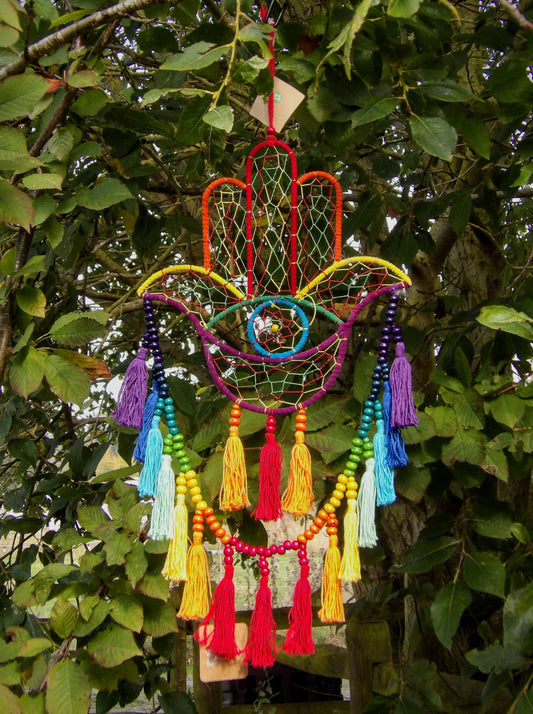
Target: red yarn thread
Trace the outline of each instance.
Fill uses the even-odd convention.
[[[259,491],[258,504],[252,515],[255,519],[265,521],[275,521],[282,517],[281,501],[279,492],[283,457],[281,446],[276,441],[275,433],[267,431],[266,436],[267,443],[263,446],[260,456],[259,473]]]
[[[315,649],[312,637],[312,618],[311,587],[308,579],[309,571],[309,565],[302,565],[301,570],[300,577],[296,584],[295,589],[293,605],[288,616],[290,626],[284,643],[282,649],[290,655],[300,654],[305,655],[310,654],[314,654]]]
[[[209,651],[215,655],[227,660],[233,660],[240,652],[235,640],[235,592],[233,578],[234,568],[232,564],[226,564],[224,577],[218,585],[213,594],[209,611],[200,624],[194,636],[197,641]],[[208,633],[206,627],[213,621],[213,630]]]
[[[268,585],[268,575],[262,575],[256,597],[254,610],[251,616],[249,637],[245,649],[245,662],[256,668],[263,668],[272,666],[275,661],[277,649],[275,644],[276,624],[273,617],[271,591]]]

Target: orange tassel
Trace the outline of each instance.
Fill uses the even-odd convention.
[[[344,622],[345,618],[344,614],[343,601],[342,584],[339,575],[341,559],[340,552],[337,546],[337,535],[331,535],[329,541],[329,547],[325,557],[322,578],[321,598],[322,606],[318,613],[319,619],[324,623],[331,623]]]
[[[281,504],[284,511],[292,513],[297,519],[310,512],[314,501],[314,496],[312,486],[311,463],[311,459],[309,451],[304,441],[304,431],[301,429],[296,431],[295,440],[296,444],[292,448],[289,478],[287,488],[283,495]],[[297,421],[297,430],[299,425]]]
[[[202,619],[208,614],[211,595],[211,589],[206,551],[202,543],[202,534],[194,531],[193,542],[187,553],[187,576],[178,617],[185,620],[193,620]]]
[[[239,510],[250,505],[248,498],[246,468],[243,444],[239,437],[238,426],[240,422],[240,408],[236,405],[232,408],[230,420],[230,435],[225,447],[223,463],[223,476],[219,499],[221,510],[226,511],[234,511]]]

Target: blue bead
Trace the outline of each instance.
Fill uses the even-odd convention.
[[[368,429],[364,429],[362,428],[358,430],[358,436],[362,438],[366,437],[368,433]]]
[[[164,399],[164,403],[167,404],[173,404],[173,399],[171,397],[167,397]]]
[[[174,425],[170,426],[169,425],[169,430],[170,434],[175,435],[179,433],[179,429]]]

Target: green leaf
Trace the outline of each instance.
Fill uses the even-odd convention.
[[[395,479],[395,489],[404,497],[416,503],[420,502],[424,496],[427,488],[431,481],[431,473],[429,469],[420,467],[410,463],[398,470]]]
[[[472,602],[472,595],[470,590],[461,579],[448,583],[440,590],[431,606],[431,617],[434,629],[437,636],[440,641],[447,649],[451,650],[453,636],[458,628],[462,614],[466,608]]]
[[[501,561],[494,554],[487,552],[482,552],[471,550],[466,554],[463,565],[463,576],[466,583],[472,589],[483,592],[491,593],[500,597],[504,597],[504,592],[506,575],[505,568]]]
[[[76,196],[77,203],[89,209],[99,211],[133,197],[127,186],[117,179],[109,177],[105,177],[91,189],[83,189],[78,192]]]
[[[446,102],[459,102],[464,103],[476,98],[467,87],[452,80],[442,80],[438,82],[424,82],[419,88],[421,92],[435,99]]]
[[[402,430],[402,435],[406,444],[414,444],[423,443],[432,438],[433,436],[440,435],[436,427],[436,425],[431,415],[430,409],[427,409],[426,412],[419,412],[419,423],[416,427],[411,427]]]
[[[15,2],[11,2],[8,0],[3,2],[2,6],[0,8],[0,21],[13,28],[20,31],[21,27],[19,17],[17,4]]]
[[[45,696],[44,692],[43,692],[35,696],[27,694],[23,694],[20,699],[23,714],[45,714]]]
[[[49,83],[42,76],[35,74],[27,73],[27,74],[11,76],[5,79],[0,85],[0,121],[5,122],[30,114],[39,101],[47,91],[49,87]]]
[[[132,587],[135,587],[141,578],[145,575],[148,565],[148,560],[143,545],[140,541],[135,541],[132,545],[130,552],[126,555],[125,562],[125,567],[126,575]]]
[[[402,696],[398,702],[394,710],[394,714],[426,714],[426,710],[415,700],[410,697]]]
[[[306,441],[309,446],[317,450],[326,464],[330,463],[340,456],[348,451],[351,447],[351,443],[354,433],[351,429],[337,424],[333,424],[322,431],[306,434]]]
[[[171,55],[161,66],[161,70],[184,71],[198,70],[209,66],[220,59],[225,50],[229,49],[229,45],[216,46],[212,43],[201,41],[187,47],[182,53]]]
[[[45,366],[47,355],[45,350],[38,350],[31,346],[29,346],[17,353],[11,364],[10,371],[10,385],[15,392],[26,398],[40,386],[45,372]]]
[[[45,270],[45,256],[41,255],[34,255],[26,261],[22,267],[12,274],[15,277],[19,277],[27,275],[35,276],[41,271]]]
[[[198,714],[198,711],[190,697],[184,692],[179,691],[177,692],[170,692],[158,695],[158,699],[164,714],[175,714],[179,711],[179,714]]]
[[[89,710],[91,690],[90,684],[85,673],[80,665],[69,659],[65,659],[55,664],[50,671],[47,681],[46,698],[47,711],[56,714],[86,714]]]
[[[22,710],[20,701],[18,697],[5,685],[0,683],[0,696],[2,703],[3,714],[22,714]]]
[[[513,308],[502,305],[490,305],[482,308],[479,315],[476,319],[483,325],[493,329],[500,329],[505,332],[513,334],[524,338],[529,341],[533,341],[533,319],[526,314],[518,311]]]
[[[54,604],[50,614],[50,624],[55,633],[61,638],[65,638],[72,634],[77,620],[77,609],[69,602],[62,598],[58,598]]]
[[[106,668],[112,668],[133,657],[142,655],[142,651],[138,647],[135,642],[132,632],[117,625],[110,625],[105,630],[98,632],[96,636],[92,638],[87,647],[89,653],[96,663]]]
[[[524,415],[526,407],[524,400],[513,394],[503,394],[488,404],[489,410],[495,420],[511,428],[513,428],[520,422]]]
[[[403,562],[400,571],[415,574],[426,572],[436,565],[445,562],[452,554],[456,550],[459,540],[449,536],[442,536],[438,538],[424,539],[420,540],[406,552]]]
[[[474,117],[467,119],[460,123],[459,129],[463,138],[466,142],[477,154],[490,161],[491,145],[490,133],[486,124],[480,119]]]
[[[482,672],[487,674],[493,671],[497,674],[509,670],[516,670],[526,665],[528,661],[522,654],[518,645],[511,643],[504,647],[498,642],[490,645],[482,651],[476,649],[472,650],[466,654],[466,659]]]
[[[109,566],[124,564],[125,556],[131,549],[131,544],[127,535],[123,533],[115,533],[105,542],[104,549],[106,553],[106,561]]]
[[[63,402],[72,402],[80,406],[89,395],[90,379],[86,372],[73,365],[67,360],[55,354],[47,354],[45,365],[45,375],[51,389]]]
[[[436,156],[445,161],[451,161],[457,140],[457,134],[454,128],[444,119],[440,117],[420,117],[413,114],[409,120],[409,125],[413,141],[422,149],[431,155]]]
[[[448,438],[453,436],[457,432],[458,428],[457,416],[453,408],[446,406],[439,406],[435,407],[427,407],[425,411],[433,420],[435,425],[435,433],[440,437]]]
[[[268,61],[257,56],[254,56],[249,59],[239,64],[237,69],[232,78],[236,83],[252,83],[256,78],[261,70],[268,66]],[[313,66],[307,63],[309,67]]]
[[[159,573],[146,573],[137,585],[137,590],[147,596],[156,599],[162,600],[166,602],[168,597],[168,581]]]
[[[108,102],[109,99],[105,92],[97,88],[88,88],[71,106],[71,110],[82,116],[94,116],[98,114]]]
[[[420,5],[420,0],[390,0],[387,10],[387,14],[392,17],[408,18],[415,14],[418,10]]]
[[[9,223],[13,223],[29,230],[34,216],[34,209],[32,200],[27,194],[9,183],[4,179],[0,178],[0,222]]]
[[[457,416],[457,419],[460,426],[480,430],[484,428],[485,424],[485,418],[483,408],[483,400],[480,394],[474,388],[468,388],[461,394],[456,397],[453,402],[453,407]]]
[[[87,620],[85,621],[79,617],[75,626],[74,633],[75,637],[83,637],[89,634],[99,627],[105,621],[110,609],[110,602],[103,600],[99,600],[93,608]],[[80,613],[82,609],[80,605]]]
[[[228,133],[232,130],[234,121],[233,112],[230,106],[226,105],[221,105],[207,112],[202,118],[205,123]]]
[[[38,637],[36,638],[31,638],[22,644],[18,654],[19,657],[32,658],[45,651],[52,648],[52,643],[47,639],[43,637]]]
[[[58,344],[67,345],[72,347],[85,345],[92,340],[104,337],[107,332],[107,328],[99,322],[91,318],[91,313],[76,314],[78,315],[68,322],[63,319],[67,316],[63,316],[50,328],[50,335]]]
[[[395,109],[398,104],[398,99],[389,97],[374,97],[371,101],[365,104],[361,109],[357,110],[352,114],[351,119],[352,127],[355,127],[374,122],[391,114]]]
[[[494,502],[494,504],[482,504],[475,510],[471,518],[473,530],[480,535],[496,539],[507,539],[512,537],[512,532],[511,530],[513,521],[510,515],[502,508],[502,504],[498,502]]]
[[[88,506],[78,509],[78,521],[83,528],[90,532],[94,532],[100,525],[111,522],[106,513],[98,506]]]
[[[27,149],[25,135],[21,130],[13,128],[4,127],[0,127],[0,169],[17,173],[21,173],[41,165],[41,163],[37,158],[29,156]]]
[[[461,461],[476,465],[481,464],[485,456],[484,449],[485,440],[483,434],[475,431],[460,429],[447,444],[443,447],[442,454],[442,460],[446,465],[450,465],[457,461]]]
[[[470,190],[461,190],[454,198],[451,207],[449,217],[450,225],[459,239],[461,237],[469,222],[472,209],[472,198]]]
[[[533,627],[533,608],[531,604],[533,601],[533,583],[530,583],[524,587],[510,592],[505,601],[503,611],[504,641],[503,643],[505,647],[517,645],[522,648],[527,642],[531,634]]]
[[[144,607],[144,631],[149,635],[153,637],[160,637],[173,632],[177,632],[177,626],[176,611],[173,605],[168,602],[152,601],[146,603]]]
[[[140,602],[131,594],[126,595],[119,595],[114,597],[111,603],[110,615],[115,622],[123,627],[136,632],[140,632],[143,627],[144,616],[143,612],[143,608]]]
[[[63,179],[62,175],[55,173],[35,173],[25,176],[22,180],[22,182],[27,189],[32,190],[61,189]]]
[[[43,318],[45,316],[46,298],[43,292],[39,288],[27,286],[23,287],[17,291],[16,298],[17,305],[25,312],[30,315]]]

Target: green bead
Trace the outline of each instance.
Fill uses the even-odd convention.
[[[363,437],[363,448],[365,448],[365,444],[369,444],[372,445],[372,443],[371,439],[367,436]]]
[[[353,438],[352,443],[355,446],[360,446],[362,443],[362,439],[357,436]]]
[[[188,457],[184,456],[186,457],[183,457],[179,458],[179,461],[180,465],[185,466],[187,466],[187,469],[183,469],[186,470],[188,470],[188,464],[189,466],[190,461]]]
[[[344,475],[348,477],[352,477],[355,475],[355,471],[354,470],[349,468],[350,467],[345,467],[344,470]]]
[[[346,467],[352,470],[354,470],[356,469],[358,465],[358,461],[355,461],[351,459],[349,459],[346,464]]]
[[[172,447],[165,445],[163,448],[163,454],[167,454],[171,455],[172,453]]]
[[[363,454],[364,459],[367,460],[371,458],[374,458],[374,452],[369,450],[367,452],[366,450]]]
[[[357,455],[361,454],[363,449],[362,448],[361,446],[353,446],[351,449],[351,453],[353,454],[357,454]]]
[[[182,449],[180,449],[176,451],[175,454],[178,459],[181,459],[185,457],[186,456],[186,452]]]
[[[184,438],[182,434],[178,432],[173,437],[175,442],[183,442],[184,440]]]

